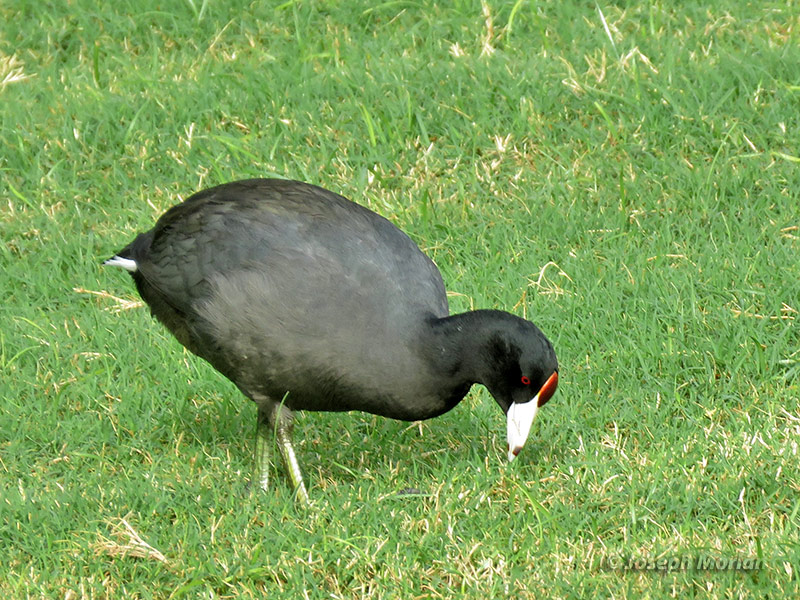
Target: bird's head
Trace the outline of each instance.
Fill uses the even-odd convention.
[[[505,320],[489,338],[483,350],[485,370],[481,381],[507,415],[508,459],[513,460],[523,448],[539,408],[549,401],[558,387],[558,363],[552,344],[532,322],[509,315],[512,319]]]

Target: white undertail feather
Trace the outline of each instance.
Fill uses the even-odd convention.
[[[104,265],[120,267],[130,272],[137,272],[137,265],[136,261],[118,256],[115,256],[105,261]]]

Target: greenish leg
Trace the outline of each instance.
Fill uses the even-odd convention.
[[[291,441],[291,425],[285,426],[282,419],[280,420],[276,429],[279,447],[285,465],[296,493],[296,497],[299,502],[304,505],[309,505],[309,498],[303,480],[302,475]]]
[[[259,407],[258,417],[255,456],[255,478],[259,486],[262,490],[267,491],[269,486],[269,474],[271,466],[271,447],[274,441],[272,429],[269,423],[269,420]]]
[[[277,438],[279,450],[299,502],[304,505],[309,505],[309,499],[300,468],[291,442],[292,420],[291,411],[279,405],[266,405],[259,403],[256,448],[256,476],[259,486],[266,491],[269,485],[269,475],[272,445]]]

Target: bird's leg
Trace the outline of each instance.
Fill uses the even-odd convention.
[[[269,473],[271,465],[271,447],[274,441],[270,415],[272,411],[271,407],[266,407],[259,404],[257,420],[257,431],[255,451],[255,477],[260,488],[265,491],[269,488]]]
[[[293,428],[291,411],[280,406],[276,406],[275,412],[279,413],[275,429],[279,446],[279,450],[282,456],[288,473],[295,490],[297,499],[304,505],[309,505],[309,499],[298,462],[291,441],[291,433]]]
[[[309,504],[309,498],[303,480],[300,468],[291,441],[291,432],[293,427],[291,410],[281,405],[265,402],[259,402],[256,447],[256,476],[260,487],[264,490],[268,490],[271,452],[272,443],[277,439],[279,451],[282,457],[298,500],[303,504]]]

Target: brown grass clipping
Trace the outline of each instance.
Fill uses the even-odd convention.
[[[106,554],[113,557],[133,557],[158,561],[165,564],[169,564],[165,556],[158,550],[145,542],[125,518],[121,518],[115,523],[111,524],[113,540],[103,537],[92,546],[96,554]]]

